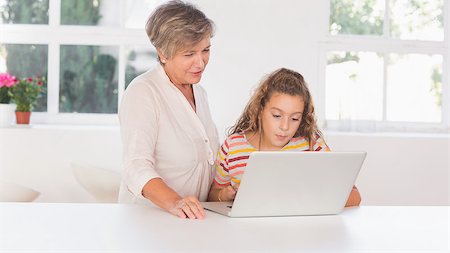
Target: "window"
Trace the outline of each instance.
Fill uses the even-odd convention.
[[[323,83],[324,109],[321,113],[328,129],[351,131],[355,130],[364,131],[412,131],[449,132],[449,59],[448,47],[450,43],[448,15],[449,1],[436,0],[330,0],[330,9],[328,34],[321,45],[323,61]]]
[[[45,93],[41,97],[34,109],[33,123],[99,124],[113,124],[117,122],[117,111],[121,94],[132,79],[157,64],[157,56],[144,31],[145,21],[160,0],[58,0],[0,0],[0,29],[2,33],[0,37],[0,72],[7,72],[21,78],[31,76],[44,76],[48,80]]]

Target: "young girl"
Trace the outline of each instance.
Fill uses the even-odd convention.
[[[294,71],[282,68],[269,75],[260,85],[250,100],[241,116],[235,125],[230,129],[229,134],[218,153],[216,164],[216,174],[208,196],[208,201],[233,201],[238,188],[250,154],[255,151],[326,151],[330,150],[317,126],[314,112],[314,108],[311,95],[302,75]],[[345,206],[358,206],[361,200],[358,189],[354,187]]]

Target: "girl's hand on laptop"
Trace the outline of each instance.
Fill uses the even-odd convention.
[[[236,195],[239,185],[237,183],[237,188],[236,185],[232,186],[230,185],[220,190],[218,194],[218,198],[220,202],[226,202],[233,201]]]

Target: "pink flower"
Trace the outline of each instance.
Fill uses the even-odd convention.
[[[42,86],[43,84],[43,82],[42,81],[38,81],[37,84],[38,86]]]
[[[7,73],[0,73],[0,87],[7,86],[5,87],[10,87],[14,85],[17,81],[16,77],[11,75]]]
[[[33,79],[30,77],[26,79],[28,83],[29,81],[29,83],[33,82]]]

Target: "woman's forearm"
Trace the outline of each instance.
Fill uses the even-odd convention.
[[[178,201],[182,199],[175,191],[168,186],[164,182],[161,178],[153,178],[147,182],[144,186],[142,190],[142,195],[151,201],[156,205],[166,210],[170,210],[175,206]]]
[[[186,196],[182,197],[178,194],[166,184],[164,182],[161,178],[155,178],[148,181],[143,188],[142,193],[143,196],[148,199],[161,208],[181,218],[200,219],[205,218],[205,212],[197,197],[193,196]]]

